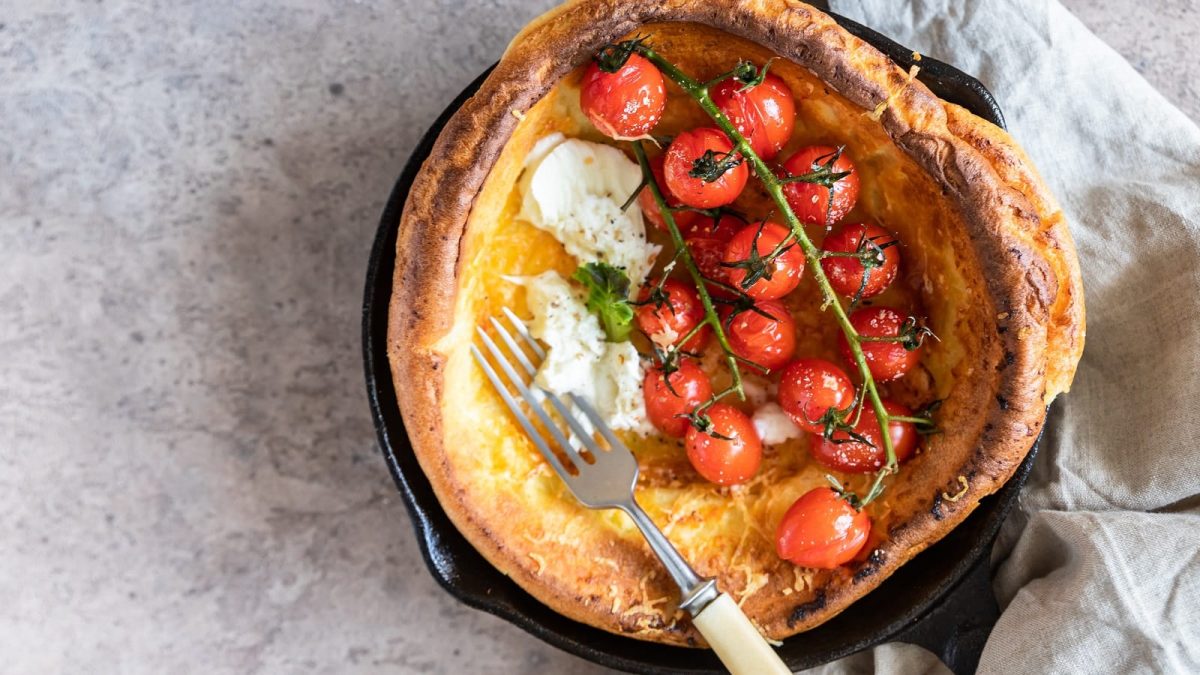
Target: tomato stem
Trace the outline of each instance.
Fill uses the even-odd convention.
[[[912,416],[896,415],[891,415],[890,417],[891,421],[906,422],[921,426],[935,426],[935,423],[930,418]]]
[[[887,462],[877,473],[868,493],[860,502],[863,507],[882,494],[884,477],[898,470],[898,464],[888,427],[890,417],[884,406],[866,360],[859,335],[820,265],[822,251],[815,246],[788,203],[783,192],[784,183],[753,150],[748,142],[716,105],[709,94],[708,84],[697,81],[643,43],[637,43],[633,49],[652,63],[696,101],[733,143],[733,151],[741,154],[749,163],[785,219],[803,253],[824,298],[824,307],[830,307],[845,336],[867,394],[876,413]],[[639,141],[635,146],[644,174],[650,171]],[[702,290],[701,276],[689,256],[685,262]],[[683,243],[673,222],[668,223],[677,246]],[[660,208],[666,206],[656,185],[650,182]],[[705,291],[701,290],[701,296],[707,312],[711,309],[711,301]],[[833,200],[833,184],[837,181],[825,180],[830,191],[830,206]],[[727,344],[723,332],[718,329],[718,335],[723,347]],[[740,382],[740,374],[734,369],[735,381]],[[799,176],[790,179],[800,180]]]

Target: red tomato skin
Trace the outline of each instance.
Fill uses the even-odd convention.
[[[849,175],[836,182],[833,187],[833,204],[829,205],[830,189],[819,185],[804,183],[788,183],[783,186],[785,196],[794,213],[802,223],[831,226],[844,218],[857,202],[860,184],[858,173],[852,161],[843,153],[833,167],[836,172],[852,171]],[[801,175],[811,172],[813,163],[818,160],[826,161],[837,149],[830,146],[810,146],[799,150],[784,160],[782,177]]]
[[[688,231],[683,233],[686,239],[701,237],[715,238],[725,244],[745,227],[747,223],[739,217],[723,213],[715,222],[713,218],[701,215],[700,219],[694,223]]]
[[[842,225],[827,235],[821,248],[826,251],[854,253],[864,236],[880,245],[896,241],[896,236],[878,225],[855,223]],[[839,257],[821,259],[821,265],[835,291],[846,297],[853,297],[859,290],[865,269],[858,259]],[[889,287],[897,275],[901,258],[898,244],[883,249],[884,265],[871,269],[861,297],[866,298],[877,296]]]
[[[727,486],[747,481],[757,473],[762,457],[762,444],[749,417],[736,408],[722,403],[716,403],[706,411],[713,424],[713,431],[732,440],[726,440],[698,430],[693,426],[687,430],[685,443],[689,460],[698,473],[707,480],[717,484]]]
[[[649,133],[661,119],[666,101],[666,91],[662,74],[651,62],[637,54],[632,54],[624,65],[616,73],[606,73],[594,62],[589,65],[581,81],[580,105],[584,113],[595,127],[608,137],[620,140],[640,137]]]
[[[835,443],[815,433],[810,436],[810,453],[816,461],[827,468],[848,473],[871,473],[881,468],[886,460],[886,452],[883,446],[878,419],[868,400],[854,431],[871,441],[874,447],[852,439],[843,432],[836,432],[834,437],[845,442]],[[888,427],[897,461],[903,463],[912,457],[918,444],[918,434],[913,423],[901,421],[891,421]],[[894,401],[883,400],[885,411],[892,415],[911,416],[912,410]]]
[[[733,146],[722,132],[713,128],[699,128],[679,133],[667,149],[664,161],[664,178],[668,187],[685,205],[697,208],[713,208],[730,204],[738,198],[747,183],[749,172],[744,161],[728,170],[712,182],[690,176],[694,161],[702,156],[709,149],[718,154],[718,160],[731,151]]]
[[[804,493],[786,512],[777,531],[777,553],[781,558],[799,566],[821,569],[835,569],[855,558],[867,543],[871,528],[871,520],[866,513],[857,511],[829,487],[819,487]]]
[[[861,346],[872,377],[878,382],[885,382],[895,380],[903,376],[919,363],[922,347],[909,352],[899,342],[862,342]],[[898,335],[904,322],[907,317],[891,308],[883,307],[866,307],[854,311],[848,319],[860,336],[877,337],[893,337]],[[839,332],[838,337],[839,348],[843,357],[850,369],[857,372],[857,367],[845,335]]]
[[[778,390],[778,403],[797,426],[808,433],[819,434],[825,429],[817,421],[831,408],[844,411],[852,405],[855,395],[855,389],[849,376],[837,365],[820,358],[807,357],[793,360],[783,368]]]
[[[713,392],[709,378],[693,360],[684,358],[680,360],[679,368],[668,376],[664,375],[661,369],[652,368],[647,371],[643,384],[643,392],[648,418],[655,427],[665,435],[683,439],[691,425],[687,418],[680,416],[690,413],[699,405],[710,398]],[[666,385],[669,376],[670,388]]]
[[[675,333],[675,342],[705,319],[705,312],[697,291],[689,284],[674,278],[668,278],[663,284],[663,290],[667,296],[667,301],[660,307],[650,304],[639,305],[635,312],[635,319],[640,330],[662,347],[668,346],[674,342],[661,342],[655,337],[667,333]],[[712,332],[710,327],[705,326],[682,347],[687,352],[700,352],[707,344]],[[638,302],[646,302],[649,298],[650,290],[658,281],[652,279],[643,286],[638,297]]]
[[[726,247],[727,241],[714,236],[693,236],[686,240],[686,244],[702,276],[710,280],[725,283],[725,269],[721,265]],[[712,297],[730,299],[737,297],[733,293],[712,284],[705,284]]]
[[[792,315],[782,303],[776,300],[769,300],[756,303],[757,307],[775,318],[775,321],[749,310],[738,313],[727,325],[727,337],[735,354],[767,368],[773,371],[787,363],[794,355],[796,344],[796,326]]]
[[[761,278],[748,288],[742,288],[741,282],[746,278],[747,269],[724,266],[727,283],[735,288],[739,288],[755,300],[768,300],[782,298],[798,286],[805,266],[805,259],[798,244],[794,244],[773,261],[771,279]],[[725,250],[723,262],[727,264],[748,260],[757,233],[758,238],[756,247],[759,254],[765,256],[775,249],[777,245],[790,235],[790,231],[785,227],[776,223],[768,222],[761,225],[761,234],[758,235],[760,224],[756,223],[746,226],[731,239]]]
[[[734,126],[749,142],[752,150],[764,160],[772,160],[790,139],[795,125],[795,104],[790,87],[774,73],[768,73],[762,83],[744,91],[739,91],[745,85],[731,78],[718,84],[711,93],[712,99]]]
[[[646,220],[659,230],[667,231],[665,221],[650,188],[645,186],[639,195],[638,201]],[[682,203],[667,187],[663,173],[664,156],[660,155],[649,159],[649,164],[656,183],[663,194],[664,199],[670,207],[680,207]],[[673,211],[672,215],[677,227],[685,238],[696,222],[702,220],[707,223],[712,221],[702,214],[692,211]]]

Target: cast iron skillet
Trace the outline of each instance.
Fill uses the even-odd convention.
[[[555,646],[600,664],[628,671],[650,673],[707,673],[724,672],[710,651],[663,646],[616,635],[569,620],[540,603],[486,561],[455,528],[442,509],[408,442],[397,401],[387,356],[387,316],[391,295],[398,224],[409,187],[448,118],[479,88],[490,69],[468,86],[440,115],[417,146],[397,182],[384,211],[371,254],[364,299],[363,342],[368,393],[381,448],[397,486],[411,514],[426,563],[437,582],[459,601],[503,618]],[[1014,476],[998,493],[984,500],[964,523],[904,566],[872,592],[823,625],[787,639],[778,651],[793,670],[813,667],[887,641],[901,641],[921,645],[939,656],[957,674],[974,672],[986,639],[1000,613],[991,590],[989,555],[997,531],[1013,505],[1026,478],[1037,449],[1036,444]],[[996,101],[979,81],[942,62],[924,56],[918,76],[935,94],[1003,127],[1004,121]],[[912,51],[855,22],[833,15],[845,29],[877,47],[906,69],[912,64]]]

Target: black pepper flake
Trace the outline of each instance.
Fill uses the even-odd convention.
[[[996,395],[996,400],[1001,410],[1008,410],[1008,402],[1006,398],[1000,395]]]

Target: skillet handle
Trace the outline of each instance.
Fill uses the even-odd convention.
[[[899,635],[896,640],[921,646],[934,653],[956,675],[969,675],[976,672],[983,649],[1000,613],[991,585],[990,550],[984,553],[958,585],[946,595],[944,599],[919,621]]]

